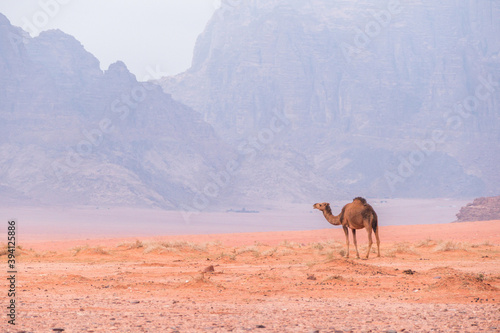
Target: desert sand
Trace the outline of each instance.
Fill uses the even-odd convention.
[[[1,332],[432,332],[500,332],[500,221],[402,226],[380,226],[381,258],[377,258],[373,248],[369,260],[356,259],[351,241],[351,259],[344,258],[345,244],[342,229],[333,227],[321,230],[201,235],[188,235],[62,239],[26,238],[16,250],[18,266],[16,293],[16,326],[8,325],[5,310],[1,317]],[[361,256],[366,252],[366,232],[362,230],[357,233]],[[3,290],[8,290],[4,279]]]

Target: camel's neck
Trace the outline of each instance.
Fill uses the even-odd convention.
[[[341,215],[335,216],[330,212],[327,212],[326,210],[324,211],[323,212],[324,216],[329,223],[333,225],[341,225],[340,216]]]

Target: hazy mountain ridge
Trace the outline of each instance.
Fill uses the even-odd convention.
[[[423,3],[419,1],[307,1],[245,1],[224,5],[214,16],[198,39],[191,69],[175,77],[162,80],[162,86],[177,99],[199,111],[210,124],[236,148],[269,127],[274,109],[284,114],[290,121],[285,130],[273,139],[267,148],[282,152],[286,167],[282,172],[290,174],[295,194],[307,198],[311,191],[352,195],[409,197],[470,196],[496,192],[500,183],[496,165],[500,162],[500,93],[500,42],[497,37],[500,33],[500,4],[494,1],[473,1],[466,3]],[[273,156],[261,154],[245,172],[247,183],[262,176],[251,171],[257,165],[273,165]],[[299,155],[304,157],[308,165],[294,164]]]
[[[174,100],[154,84],[139,83],[122,62],[114,63],[104,72],[100,70],[98,60],[84,49],[76,39],[59,31],[42,32],[37,38],[31,38],[20,29],[12,26],[4,16],[0,15],[0,128],[3,134],[0,143],[0,195],[18,204],[52,204],[111,206],[118,205],[175,208],[195,195],[200,185],[207,182],[207,173],[220,169],[222,160],[230,156],[211,127],[202,120],[198,113]]]
[[[192,68],[182,74],[161,80],[164,92],[154,83],[140,83],[120,61],[101,72],[97,59],[72,37],[59,31],[47,31],[32,39],[0,14],[0,155],[0,196],[2,202],[110,206],[155,206],[199,211],[236,205],[249,208],[275,202],[315,202],[320,200],[345,199],[360,195],[368,197],[472,197],[496,192],[500,181],[497,165],[500,161],[500,97],[498,84],[500,75],[500,23],[494,19],[500,15],[500,6],[493,1],[446,5],[416,1],[377,3],[371,0],[357,1],[235,1],[217,11],[197,41]],[[360,45],[360,31],[375,23],[382,27],[378,33],[371,32],[366,45]],[[453,106],[475,102],[471,112]]]

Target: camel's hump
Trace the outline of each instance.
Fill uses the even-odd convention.
[[[367,203],[366,199],[365,199],[362,197],[357,197],[352,200],[354,201],[358,200],[359,201],[364,205],[368,204]]]

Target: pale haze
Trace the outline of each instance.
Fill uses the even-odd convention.
[[[168,0],[164,1],[152,0],[139,1],[127,0],[108,0],[104,1],[92,0],[29,0],[25,1],[3,0],[0,3],[0,12],[7,16],[13,25],[23,27],[33,37],[45,30],[58,29],[73,36],[84,45],[85,49],[98,58],[102,70],[107,69],[110,64],[120,60],[124,62],[132,73],[141,81],[152,76],[171,75],[185,71],[191,64],[193,50],[197,37],[203,30],[213,13],[221,5],[219,0]]]

